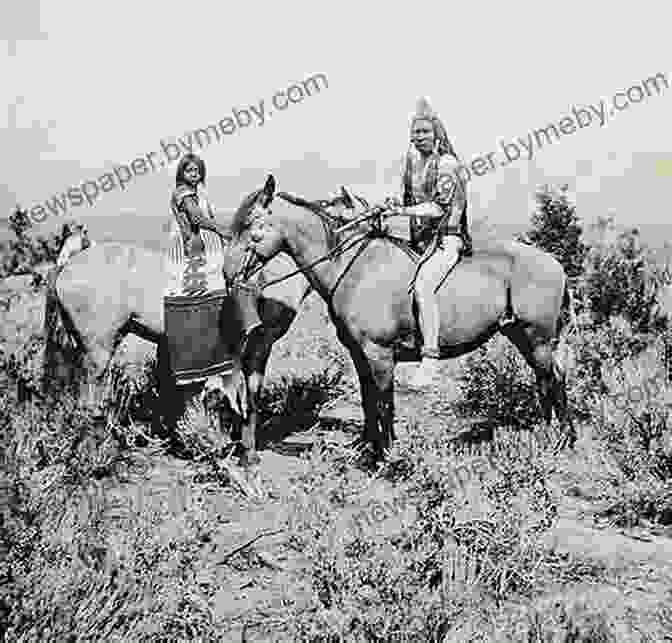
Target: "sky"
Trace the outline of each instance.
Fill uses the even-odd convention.
[[[248,107],[316,74],[323,74],[329,85],[267,119],[264,124],[245,127],[200,151],[207,165],[209,194],[219,210],[234,209],[246,194],[262,185],[267,173],[274,173],[280,189],[313,198],[329,196],[344,182],[374,202],[398,188],[398,162],[407,149],[410,117],[419,96],[426,96],[442,119],[462,161],[500,149],[501,145],[572,114],[572,107],[596,105],[660,72],[668,74],[670,89],[631,105],[601,126],[596,122],[535,151],[532,160],[523,158],[469,181],[471,216],[516,224],[529,220],[538,186],[568,184],[579,215],[586,221],[611,213],[619,223],[665,223],[672,184],[672,73],[668,72],[670,48],[669,15],[661,1],[629,3],[563,1],[393,4],[373,2],[203,2],[174,3],[122,0],[104,4],[72,0],[53,3],[25,0],[0,9],[1,133],[4,153],[0,159],[0,217],[6,216],[17,202],[28,208],[160,147],[160,143],[231,116],[232,109]],[[125,189],[103,193],[94,204],[71,208],[72,215],[84,221],[113,215],[132,226],[134,215],[157,216],[157,236],[169,215],[169,195],[174,182],[175,164],[135,178]]]

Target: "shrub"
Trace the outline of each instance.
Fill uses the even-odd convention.
[[[635,359],[648,349],[652,341],[656,341],[656,336],[635,332],[631,323],[623,317],[613,317],[603,324],[595,326],[587,315],[581,315],[578,320],[577,332],[571,336],[569,343],[572,353],[572,364],[567,373],[567,383],[569,404],[579,420],[596,420],[599,416],[599,410],[603,397],[608,391],[608,387],[604,379],[605,375],[619,368],[627,360]]]
[[[581,281],[581,296],[587,302],[596,325],[606,324],[611,316],[623,316],[629,320],[635,332],[648,332],[662,329],[662,320],[655,315],[657,300],[661,290],[667,279],[667,271],[656,263],[655,255],[641,240],[637,229],[618,235],[616,242],[592,246],[587,256],[585,274]]]
[[[26,211],[17,206],[9,218],[11,228],[16,238],[7,242],[0,243],[0,255],[2,259],[0,266],[0,278],[15,274],[24,274],[31,273],[34,267],[45,262],[55,262],[65,240],[70,233],[70,224],[64,224],[59,233],[52,233],[46,238],[40,235],[32,237],[26,234],[32,225]]]
[[[544,187],[535,194],[539,209],[532,215],[531,222],[532,227],[521,239],[538,247],[552,254],[563,266],[570,280],[574,281],[583,271],[583,264],[587,249],[581,238],[583,230],[574,205],[570,204],[567,194],[568,186],[564,185],[555,190],[548,186]]]
[[[517,609],[506,618],[501,619],[498,634],[494,639],[497,643],[507,641],[545,641],[556,643],[615,643],[620,639],[618,634],[623,634],[615,629],[609,615],[609,606],[587,593],[581,595],[541,600],[536,605]],[[625,616],[624,611],[618,616]]]
[[[425,427],[414,425],[398,441],[380,475],[398,482],[396,489],[376,484],[351,471],[346,480],[338,463],[347,457],[334,447],[326,460],[324,450],[312,452],[309,471],[295,482],[299,490],[287,500],[292,507],[289,522],[293,546],[310,562],[306,599],[300,604],[291,601],[278,618],[296,640],[329,640],[412,641],[440,640],[471,622],[476,630],[492,631],[497,604],[507,597],[529,597],[538,585],[540,562],[545,555],[539,539],[554,520],[555,504],[546,487],[547,475],[543,464],[512,452],[492,456],[492,467],[479,485],[472,481],[464,492],[458,491],[449,474],[462,460],[445,430],[428,433]],[[354,506],[362,517],[365,496],[380,498],[384,494],[384,506],[401,508],[392,512],[396,525],[385,528],[371,509],[370,518],[367,529],[351,528],[355,521],[343,520]]]
[[[534,376],[518,350],[507,341],[500,343],[492,343],[478,349],[466,357],[461,377],[464,394],[457,402],[455,407],[457,412],[467,417],[479,419],[482,426],[492,429],[502,427],[508,427],[518,430],[531,430],[540,420],[540,410]]]

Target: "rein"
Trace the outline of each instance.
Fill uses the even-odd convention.
[[[337,254],[341,254],[363,241],[371,240],[371,231],[367,230],[360,234],[340,241],[337,245],[324,255],[311,263],[263,284],[260,288],[261,290],[277,284],[298,274],[304,273],[315,266],[334,258]],[[300,205],[318,217],[323,224],[328,234],[336,235],[367,221],[381,215],[383,211],[380,207],[375,207],[349,222],[333,231],[328,227],[327,216],[332,223],[337,219],[324,212],[319,212],[313,207],[305,205],[310,202],[299,203],[300,199],[296,197],[288,199],[286,194],[282,193],[283,198],[296,205]],[[246,280],[250,279],[263,269],[263,264],[259,263],[248,275],[247,270],[253,259],[254,250],[248,247],[239,274]],[[349,263],[345,270],[338,278],[330,293],[331,296],[355,260],[361,255],[365,246],[362,246],[359,252]]]
[[[265,283],[261,286],[261,290],[277,284],[298,274],[303,273],[317,265],[326,261],[333,259],[338,251],[344,252],[360,242],[370,238],[368,231],[362,233],[354,238],[348,238],[342,241],[330,251],[321,257],[307,265],[299,268],[289,273]],[[246,279],[250,279],[263,269],[263,264],[258,264],[251,273],[246,276]],[[250,248],[247,252],[244,261],[244,266],[246,266],[251,262],[251,255],[255,252]]]

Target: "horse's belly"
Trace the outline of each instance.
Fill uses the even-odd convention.
[[[390,345],[406,335],[411,334],[414,327],[411,296],[407,293],[407,284],[401,283],[398,278],[389,282],[361,284],[356,290],[344,290],[335,294],[333,303],[337,316],[344,320],[354,334],[365,336],[375,343],[385,346]]]
[[[453,344],[470,342],[484,333],[496,322],[499,315],[504,309],[506,304],[505,291],[499,287],[497,282],[474,275],[474,280],[467,288],[461,280],[459,284],[446,283],[440,291],[439,301],[441,337],[443,342]]]

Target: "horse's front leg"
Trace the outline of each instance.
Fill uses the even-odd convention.
[[[256,450],[257,444],[257,434],[259,423],[260,412],[259,412],[261,392],[263,387],[264,373],[255,371],[246,376],[246,382],[248,399],[247,412],[247,419],[242,421],[238,421],[234,429],[234,433],[231,438],[236,438],[236,433],[240,433],[240,442],[242,449],[240,460],[241,466],[246,467],[257,466],[260,462],[260,458]]]
[[[240,439],[242,450],[240,461],[242,466],[255,466],[261,461],[257,452],[257,434],[260,422],[260,405],[264,382],[265,371],[275,337],[267,328],[262,327],[253,331],[246,344],[245,353],[243,357],[243,372],[246,378],[247,394],[247,409],[248,415],[247,420],[240,424]]]
[[[240,425],[242,453],[241,458],[241,465],[250,466],[258,464],[260,459],[256,451],[257,443],[257,434],[260,424],[260,406],[264,383],[265,373],[272,348],[275,342],[285,335],[296,315],[295,311],[285,305],[273,304],[265,300],[262,306],[262,313],[263,325],[258,327],[253,330],[245,343],[245,348],[243,358],[243,369],[246,379],[248,402],[248,419]]]
[[[376,386],[368,359],[360,344],[347,329],[341,326],[337,326],[337,335],[340,341],[349,352],[357,373],[360,386],[360,392],[364,418],[364,425],[362,434],[356,442],[361,443],[365,450],[377,451],[377,446],[380,442],[379,421]]]

